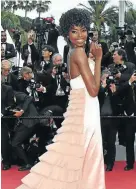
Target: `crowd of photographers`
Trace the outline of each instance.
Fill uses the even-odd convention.
[[[19,171],[29,170],[33,164],[34,164],[38,161],[38,157],[46,151],[46,145],[52,142],[52,139],[57,130],[61,125],[63,118],[57,119],[57,116],[62,116],[66,110],[68,103],[68,98],[70,90],[69,76],[67,70],[67,56],[69,49],[68,45],[64,47],[64,52],[63,57],[50,45],[44,45],[41,55],[35,46],[32,35],[29,35],[27,44],[22,47],[21,56],[24,61],[23,67],[17,73],[14,69],[11,63],[8,59],[14,57],[16,53],[14,47],[6,42],[6,34],[4,30],[1,33],[1,103],[2,121],[1,138],[2,148],[3,170],[9,170],[12,164],[16,164],[20,165]],[[101,120],[105,164],[107,164],[106,171],[112,171],[114,165],[116,153],[116,147],[115,145],[117,132],[118,133],[119,143],[126,147],[126,156],[127,164],[125,168],[126,171],[134,168],[134,163],[135,159],[134,154],[134,145],[136,126],[133,116],[136,116],[136,70],[135,72],[136,61],[135,48],[136,46],[134,38],[126,35],[120,43],[115,42],[111,44],[109,50],[106,43],[101,43],[103,52],[101,84],[99,96],[101,116],[104,116]],[[89,34],[88,43],[90,47],[91,41],[99,43],[98,34],[97,30]],[[127,116],[123,119],[107,118],[105,116]],[[9,119],[4,116],[10,116],[15,118],[13,119]],[[88,52],[89,57],[93,59],[93,55]],[[50,118],[44,118],[40,116],[49,116]],[[31,120],[31,116],[36,118],[32,119]],[[53,120],[52,116],[56,116]],[[130,115],[130,119],[126,117]],[[29,116],[29,119],[24,118]]]

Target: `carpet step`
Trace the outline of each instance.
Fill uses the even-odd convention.
[[[118,139],[118,135],[117,134],[116,141],[116,161],[126,161],[126,148],[123,146],[119,145]],[[134,147],[135,145],[135,162],[136,160],[136,134],[135,137],[135,142]]]

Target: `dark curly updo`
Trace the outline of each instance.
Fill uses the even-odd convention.
[[[61,34],[65,39],[68,35],[70,30],[73,26],[78,26],[85,27],[89,32],[90,26],[90,21],[91,23],[90,15],[89,11],[88,11],[84,9],[80,9],[74,8],[75,9],[68,10],[66,13],[62,14],[62,15],[59,21],[60,25],[60,30]]]

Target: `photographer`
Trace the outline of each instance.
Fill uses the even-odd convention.
[[[127,61],[127,56],[125,50],[121,49],[116,49],[113,55],[113,61],[114,63],[108,66],[108,68],[114,77],[117,82],[119,86],[124,84],[124,82],[128,81],[130,77],[133,73],[135,69],[135,65],[132,63]]]
[[[116,93],[117,97],[116,102],[116,115],[122,115],[124,114],[123,103],[124,96],[122,94],[121,96],[120,90],[124,83],[129,80],[130,77],[133,73],[135,69],[135,65],[133,63],[129,62],[127,62],[127,58],[126,53],[123,49],[116,49],[113,55],[113,61],[114,63],[108,66],[108,67],[111,72],[113,77],[116,81],[117,90]],[[118,120],[118,127],[119,141],[120,145],[125,145],[125,131],[123,126],[124,124],[124,120]]]
[[[52,100],[54,93],[55,95],[56,87],[55,80],[51,75],[43,73],[33,73],[31,68],[27,67],[23,67],[21,70],[20,75],[21,73],[21,80],[20,78],[19,83],[20,91],[21,91],[33,97],[34,102],[37,108],[40,110],[46,107],[47,106],[52,105]]]
[[[124,115],[127,116],[136,116],[136,70],[132,75],[129,80],[125,82],[123,86],[122,85],[119,91],[121,95],[124,95],[124,101],[123,105],[124,109]],[[136,128],[135,119],[133,118],[127,118],[129,119],[125,119],[125,128],[126,146],[126,162],[127,164],[125,168],[123,169],[126,171],[128,171],[134,168],[135,157],[134,152],[134,146],[135,136]]]
[[[35,64],[39,61],[39,55],[37,50],[34,44],[34,40],[33,36],[29,35],[28,36],[28,40],[27,44],[24,45],[22,49],[22,60],[24,60],[24,62],[23,66],[27,66],[33,69],[35,68]]]
[[[129,61],[135,64],[136,66],[136,56],[134,50],[134,49],[136,46],[136,38],[132,30],[127,30],[126,35],[126,41],[124,45],[124,49],[125,49],[127,54],[128,60]]]
[[[112,171],[114,165],[116,153],[116,149],[115,145],[117,129],[116,122],[117,121],[113,119],[103,118],[101,120],[101,126],[103,142],[104,153],[106,152],[106,154],[104,154],[104,157],[105,163],[107,167],[106,166],[106,171]],[[101,116],[113,116],[115,115],[116,91],[116,86],[114,82],[111,79],[111,81],[107,78],[109,77],[111,73],[110,74],[109,70],[105,70],[102,72],[101,81],[101,85],[98,97],[99,97],[100,106],[100,110]]]
[[[102,67],[103,65],[102,69],[104,69],[108,67],[109,65],[113,63],[113,56],[112,58],[114,51],[115,53],[115,50],[119,48],[119,44],[117,42],[113,42],[110,46],[109,51],[103,56],[102,63]]]
[[[96,43],[101,44],[103,55],[105,55],[108,51],[108,47],[106,43],[104,42],[100,42],[98,32],[97,30],[93,29],[93,30],[89,32],[89,36],[92,42]]]
[[[55,79],[57,86],[56,94],[54,100],[54,104],[56,104],[63,108],[64,112],[66,109],[68,101],[68,97],[70,90],[69,76],[68,76],[66,63],[63,63],[62,60],[63,60],[61,55],[59,53],[55,53],[57,54],[54,54],[52,58],[53,64],[52,77],[55,78]]]
[[[40,120],[32,119],[24,119],[18,120],[21,117],[38,116],[38,113],[33,103],[33,98],[21,92],[14,92],[14,96],[16,107],[12,110],[13,114],[17,119],[17,125],[16,123],[14,130],[14,134],[11,143],[12,147],[15,149],[17,154],[19,158],[23,160],[24,165],[17,170],[22,171],[29,170],[31,167],[29,160],[22,146],[23,143],[33,135],[35,130],[35,126],[38,122]]]
[[[13,45],[8,43],[7,42],[7,38],[6,31],[1,31],[1,46],[2,46],[4,50],[2,51],[4,51],[2,55],[2,59],[9,59],[15,57],[16,55],[15,49]]]
[[[40,70],[41,74],[42,72],[46,73],[51,74],[51,73],[53,66],[52,59],[52,55],[53,55],[55,50],[50,46],[48,45],[46,45],[42,51],[42,60],[38,66],[37,64],[37,69]]]
[[[10,61],[8,60],[3,60],[1,63],[1,83],[12,86],[13,90],[18,90],[19,88],[17,77],[12,73],[11,72],[12,65]]]
[[[59,31],[55,24],[52,22],[55,22],[54,18],[52,18],[51,27],[48,32],[48,36],[47,45],[48,45],[52,46],[55,50],[56,53],[60,51],[58,51],[57,42],[58,38],[60,34],[59,35]]]

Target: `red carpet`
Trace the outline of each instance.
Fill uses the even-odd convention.
[[[135,165],[135,169],[131,171],[125,172],[123,169],[125,165],[125,162],[116,162],[116,163],[112,172],[110,172],[106,173],[106,189],[136,189],[136,163]],[[29,172],[19,172],[17,171],[17,167],[11,167],[13,168],[7,171],[2,171],[2,184],[1,188],[4,189],[14,189],[21,184],[20,180]]]

